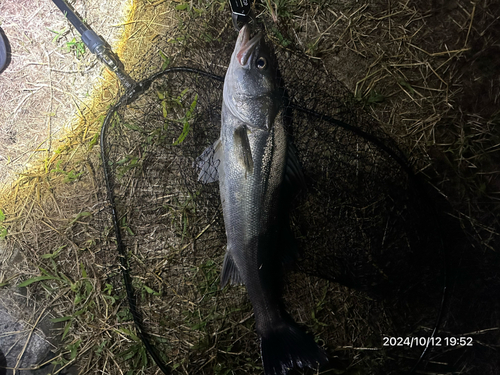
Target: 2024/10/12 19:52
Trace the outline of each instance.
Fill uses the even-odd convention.
[[[423,347],[428,346],[473,346],[473,337],[406,337],[387,337],[383,337],[383,346],[410,346],[408,347],[421,346]]]

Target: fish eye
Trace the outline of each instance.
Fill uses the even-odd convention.
[[[267,60],[263,57],[259,57],[256,61],[256,67],[261,70],[267,67]]]

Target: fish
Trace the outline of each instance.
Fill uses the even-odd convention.
[[[296,152],[287,134],[286,119],[286,96],[281,83],[276,57],[260,31],[251,38],[249,25],[244,25],[239,33],[224,80],[220,137],[197,158],[196,163],[199,170],[198,180],[204,183],[219,182],[219,186],[227,244],[221,275],[221,288],[228,284],[245,285],[253,309],[256,329],[260,339],[262,364],[266,375],[284,375],[294,367],[315,369],[324,365],[329,361],[325,352],[291,317],[284,308],[281,296],[284,271],[290,260],[297,257],[288,220],[289,198],[299,185],[303,185],[304,178]]]

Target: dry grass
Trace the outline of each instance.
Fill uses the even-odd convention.
[[[428,368],[432,373],[474,373],[472,368],[483,358],[481,373],[495,372],[487,357],[499,350],[495,343],[500,323],[492,308],[488,285],[475,274],[481,273],[493,285],[498,285],[498,278],[479,257],[492,260],[499,241],[498,208],[499,188],[498,77],[498,7],[487,1],[478,2],[376,1],[362,5],[352,2],[308,2],[299,0],[287,2],[258,2],[258,17],[278,20],[268,22],[270,37],[283,49],[301,50],[320,63],[351,90],[357,105],[361,105],[408,150],[414,165],[452,205],[451,215],[458,217],[474,247],[457,250],[458,271],[449,275],[456,293],[451,300],[443,335],[473,336],[477,343],[475,352],[464,347],[438,350]],[[8,229],[7,246],[1,257],[4,265],[21,252],[23,259],[14,269],[0,268],[0,282],[15,291],[15,283],[44,274],[47,280],[29,285],[20,305],[31,306],[26,319],[35,322],[46,314],[59,319],[64,340],[55,360],[64,368],[79,360],[80,373],[159,373],[150,360],[144,363],[145,353],[135,333],[127,308],[116,255],[108,250],[114,248],[96,139],[106,109],[119,95],[117,80],[109,76],[90,104],[80,105],[79,121],[62,139],[39,145],[45,154],[0,196],[0,205],[7,218],[1,225]],[[146,247],[139,246],[132,235],[128,240],[134,280],[148,328],[153,332],[155,343],[169,353],[168,360],[181,373],[225,373],[227,369],[240,373],[259,373],[260,365],[250,309],[242,289],[217,290],[217,279],[221,264],[220,222],[200,221],[189,209],[189,192],[183,192],[168,202],[172,210],[172,236],[163,242],[154,237],[158,227],[141,224],[141,220],[152,219],[144,213],[125,206],[122,227],[151,240]],[[414,363],[416,353],[394,355],[381,349],[381,335],[396,335],[408,321],[422,321],[412,334],[426,335],[434,324],[424,310],[435,303],[416,303],[413,298],[375,300],[368,294],[319,279],[292,274],[285,298],[298,322],[307,323],[320,339],[329,338],[328,346],[338,373],[396,373]],[[178,18],[191,19],[199,6],[209,16],[223,3],[215,1],[205,8],[201,3],[139,2],[125,24],[125,36],[117,50],[134,78],[144,78],[159,69],[162,61],[152,44],[162,48],[163,35],[180,22]],[[37,89],[50,92],[49,110],[34,107],[32,120],[42,124],[49,134],[58,126],[42,112],[52,112],[59,101],[61,109],[67,106],[67,96],[59,97],[50,84]],[[17,115],[36,91],[14,96],[7,101],[18,106]],[[132,178],[121,182],[118,194],[132,194],[138,187]],[[174,59],[187,43],[178,48],[164,48]],[[293,284],[302,285],[307,294],[294,294]],[[193,239],[202,235],[206,244],[196,248]],[[182,263],[187,255],[196,258],[196,265]],[[197,39],[198,34],[191,28],[185,40]],[[176,5],[188,4],[188,8],[175,11]],[[183,219],[191,223],[186,235]],[[480,313],[468,306],[482,306]],[[440,296],[418,296],[435,300]],[[200,27],[214,31],[200,21]],[[193,53],[193,60],[205,58]],[[473,288],[466,284],[477,279]],[[225,62],[215,70],[223,71]],[[165,267],[169,261],[177,266]],[[308,303],[294,304],[299,299]]]
[[[416,169],[421,171],[430,177],[438,190],[450,200],[462,218],[465,227],[472,223],[471,234],[483,245],[493,248],[498,244],[498,223],[494,215],[490,215],[492,225],[485,227],[484,216],[497,210],[491,207],[498,204],[498,178],[497,157],[499,141],[497,129],[499,92],[494,83],[498,76],[498,53],[494,43],[498,34],[493,28],[498,22],[498,7],[489,1],[474,3],[454,2],[450,4],[423,1],[415,2],[393,1],[354,5],[349,3],[324,6],[297,1],[294,5],[306,11],[305,17],[298,11],[284,18],[283,33],[292,44],[315,58],[320,58],[327,69],[351,89],[356,99],[365,104],[375,118],[379,120],[386,130],[406,144]],[[291,6],[281,10],[286,15]],[[479,217],[474,218],[471,212],[475,212]]]
[[[33,164],[28,164],[22,159],[18,160],[25,169],[14,183],[3,185],[0,206],[6,217],[1,226],[9,228],[7,245],[1,254],[2,268],[0,272],[5,294],[16,293],[15,280],[32,278],[41,274],[50,278],[42,287],[36,283],[29,287],[27,296],[10,298],[9,306],[23,315],[28,323],[39,316],[61,319],[58,330],[47,334],[60,337],[64,334],[64,344],[54,361],[59,364],[57,372],[72,364],[75,359],[70,350],[78,350],[79,355],[95,355],[95,346],[109,341],[111,345],[99,349],[104,353],[103,362],[87,363],[106,372],[109,366],[116,368],[114,354],[125,351],[122,346],[129,341],[117,328],[124,325],[130,329],[129,317],[115,315],[122,308],[123,290],[117,303],[114,299],[118,293],[110,284],[114,282],[118,284],[116,254],[109,254],[101,249],[108,246],[109,221],[105,196],[102,189],[102,175],[97,149],[99,130],[108,106],[115,102],[119,94],[119,83],[111,73],[104,71],[102,81],[89,84],[97,87],[95,97],[84,102],[80,99],[76,100],[77,115],[69,129],[63,132],[59,123],[46,121],[42,111],[35,109],[30,101],[21,100],[20,111],[25,104],[32,112],[43,116],[43,124],[49,125],[46,141],[34,152],[28,152],[23,148],[23,153]],[[151,34],[164,32],[166,24],[154,23],[158,10],[143,3],[133,9],[144,18],[133,18],[134,12],[130,15],[131,20],[116,26],[125,28],[121,44],[114,50],[121,55],[128,54],[125,60],[127,70],[141,58],[141,50],[148,49],[151,44]],[[36,71],[34,77],[15,80],[9,75],[17,73],[18,63],[14,57],[11,67],[2,76],[5,82],[10,81],[9,90],[1,94],[6,96],[16,90],[18,84],[25,85],[42,73]],[[75,112],[68,104],[76,101],[50,95],[50,103],[61,101],[59,108],[66,114]],[[16,121],[16,131],[23,132],[21,126],[30,125],[24,117],[9,117],[7,123]],[[91,22],[95,30],[110,41],[109,34]],[[87,53],[84,60],[77,63],[98,63]],[[78,85],[78,75],[67,90],[70,94]],[[86,226],[90,219],[95,219],[96,226]],[[22,27],[12,18],[6,18],[17,27]],[[115,276],[108,279],[109,269],[114,270]],[[71,326],[71,331],[63,333],[64,328]],[[109,20],[107,25],[102,24],[105,30],[109,30]],[[65,136],[54,139],[61,131]],[[14,95],[12,103],[21,98]],[[94,11],[95,18],[103,14]],[[163,12],[162,22],[168,21]],[[116,323],[108,320],[111,314]],[[50,52],[58,53],[54,46]],[[52,34],[44,28],[43,33]],[[60,114],[61,122],[66,116]],[[31,117],[30,121],[41,122]],[[113,354],[108,364],[109,354]]]
[[[0,5],[1,25],[9,38],[13,55],[11,63],[8,68],[0,77],[1,92],[0,99],[3,104],[0,110],[0,183],[8,185],[16,178],[16,174],[35,165],[40,158],[50,158],[60,145],[59,141],[74,124],[80,114],[88,109],[92,88],[98,87],[102,71],[102,67],[88,51],[82,55],[76,49],[80,38],[77,31],[69,27],[62,14],[51,1],[5,1]],[[123,19],[127,7],[126,3],[117,10],[110,2],[104,6],[95,1],[76,1],[73,6],[93,25],[94,29],[114,46],[124,28],[114,25]]]

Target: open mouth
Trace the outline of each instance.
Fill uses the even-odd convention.
[[[262,33],[259,32],[251,38],[249,26],[245,24],[239,32],[238,41],[240,48],[237,54],[237,58],[239,62],[242,66],[246,65],[251,54],[254,49],[259,42],[262,37]]]

